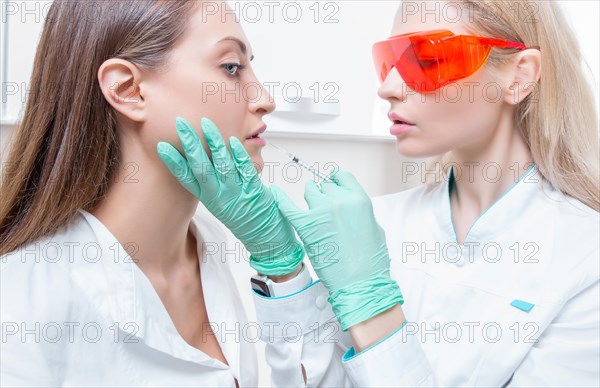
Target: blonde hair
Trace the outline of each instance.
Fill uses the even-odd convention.
[[[516,106],[514,121],[527,143],[541,176],[556,189],[580,201],[596,211],[600,211],[600,200],[598,114],[591,85],[584,72],[582,56],[577,39],[558,4],[552,1],[534,0],[527,1],[515,0],[458,0],[469,12],[470,19],[467,27],[479,35],[521,42],[528,47],[539,47],[542,54],[542,73],[539,83],[529,95]],[[493,49],[485,67],[492,72],[500,65],[507,63],[512,51]],[[446,172],[450,167],[451,151],[432,159],[431,166]],[[535,10],[530,16],[534,20],[527,20],[524,11],[515,15],[515,10]]]

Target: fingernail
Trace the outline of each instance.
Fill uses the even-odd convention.
[[[205,117],[204,116],[201,120],[201,125],[204,127],[210,128],[212,129],[216,129],[216,125],[209,119]]]
[[[179,117],[177,117],[176,120],[176,129],[179,130],[185,129],[187,128],[187,124],[185,120]]]
[[[159,142],[158,144],[157,142],[157,152],[162,154],[165,153],[166,153],[166,148],[164,143],[163,142]]]
[[[169,168],[174,170],[173,174],[177,176],[181,176],[184,170],[179,164],[172,159],[169,153],[170,151],[170,145],[164,142],[159,142],[157,145],[157,151],[161,159]]]
[[[236,149],[241,151],[241,148],[243,148],[243,146],[237,137],[233,136],[231,136],[229,140],[230,145]]]
[[[217,136],[218,133],[220,133],[217,127],[210,119],[206,118],[202,118],[201,123],[201,124],[203,131],[211,137]]]
[[[191,140],[191,131],[193,130],[189,124],[185,120],[181,118],[177,118],[176,121],[176,128],[179,135],[187,140]]]

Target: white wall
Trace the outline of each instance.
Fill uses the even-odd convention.
[[[380,119],[387,106],[376,98],[377,82],[371,59],[371,47],[374,42],[389,36],[394,15],[400,1],[275,1],[277,6],[269,8],[264,1],[228,1],[239,13],[239,19],[252,46],[255,56],[253,67],[260,80],[271,85],[278,102],[284,102],[282,95],[293,101],[296,89],[308,100],[317,101],[312,108],[338,110],[340,115],[290,114],[281,111],[267,118],[267,123],[273,131],[320,132],[351,134],[387,134],[387,125]],[[9,4],[6,11],[0,6],[0,18],[7,37],[7,52],[2,45],[2,69],[0,76],[3,87],[1,120],[10,122],[19,116],[21,107],[29,91],[27,85],[31,71],[35,48],[51,1],[0,1]],[[600,30],[600,2],[592,0],[559,0],[578,37],[584,57],[590,68],[590,82],[594,85],[597,102],[600,76],[599,42]],[[282,110],[285,104],[279,103]]]
[[[262,83],[273,83],[282,87],[273,87],[276,103],[283,108],[285,101],[293,101],[296,96],[296,90],[300,90],[301,95],[319,107],[335,109],[330,105],[338,105],[339,115],[335,116],[299,114],[295,115],[275,114],[265,120],[271,129],[302,132],[322,132],[356,134],[370,134],[374,100],[378,86],[378,82],[372,63],[371,47],[374,42],[389,36],[395,11],[399,2],[395,1],[284,1],[270,13],[267,7],[260,7],[260,13],[253,13],[250,5],[258,2],[230,2],[239,9],[241,23],[256,55],[252,65]],[[299,85],[299,89],[292,86]]]
[[[247,1],[232,1],[256,56],[253,67],[260,80],[282,86],[272,88],[282,93],[284,85],[290,87],[285,94],[275,93],[276,101],[293,100],[295,96],[293,84],[298,83],[303,97],[315,100],[315,106],[333,105],[324,101],[324,97],[329,95],[339,102],[339,116],[289,114],[283,112],[274,114],[265,120],[275,130],[303,132],[328,132],[348,134],[388,134],[386,113],[389,105],[375,96],[378,85],[371,57],[372,43],[390,36],[394,16],[401,1],[322,1],[317,8],[314,1],[288,1],[276,2],[281,5],[271,10],[266,6],[256,7],[261,2]],[[584,59],[590,67],[590,82],[594,85],[597,103],[600,76],[599,45],[600,28],[598,17],[600,10],[598,1],[565,0],[557,2],[563,7],[572,26],[579,38]],[[318,84],[320,93],[317,99],[310,86]],[[425,1],[411,1],[423,10]],[[525,19],[528,14],[524,8],[518,16]]]

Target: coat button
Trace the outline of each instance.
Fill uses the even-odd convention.
[[[327,300],[325,296],[323,295],[319,295],[315,300],[315,305],[316,305],[318,309],[322,310],[326,307],[327,303]]]

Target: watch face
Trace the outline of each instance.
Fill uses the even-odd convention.
[[[253,290],[263,296],[270,297],[271,295],[269,289],[267,285],[264,281],[255,278],[251,278],[251,283]]]

